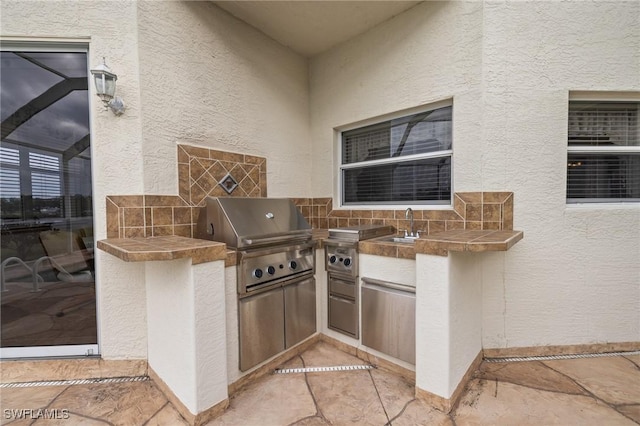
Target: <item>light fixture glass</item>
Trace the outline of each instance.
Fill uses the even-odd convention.
[[[106,64],[104,56],[103,59],[103,63],[90,71],[93,76],[97,94],[105,105],[105,109],[110,108],[115,115],[119,115],[123,113],[125,108],[123,100],[115,95],[117,76]]]

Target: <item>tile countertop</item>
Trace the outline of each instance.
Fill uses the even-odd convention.
[[[197,264],[219,260],[224,260],[228,262],[229,254],[224,243],[177,236],[165,236],[161,237],[115,238],[101,240],[96,243],[98,248],[127,262],[138,262],[147,261],[170,260],[191,257],[193,264]]]
[[[465,251],[474,252],[497,251],[507,251],[516,243],[522,239],[524,235],[523,231],[511,230],[451,230],[422,237],[415,242],[415,249],[416,253],[446,256],[449,251]]]
[[[358,249],[360,254],[368,254],[388,257],[397,258],[410,259],[415,260],[415,256],[416,252],[414,244],[401,243],[389,241],[389,236],[385,236],[383,237],[360,241],[358,244]]]
[[[523,231],[501,230],[451,230],[421,237],[412,244],[389,242],[388,236],[359,242],[360,253],[408,259],[415,259],[415,253],[446,256],[449,251],[468,251],[473,252],[496,251],[506,251],[523,238]],[[225,243],[175,236],[166,236],[162,237],[116,238],[97,241],[98,248],[127,262],[134,262],[168,260],[191,257],[194,264],[203,263],[218,260],[225,260],[226,267],[236,265],[236,250],[227,250]],[[314,240],[319,242],[326,237],[322,232],[314,232]]]
[[[468,251],[473,252],[496,251],[507,251],[516,243],[523,238],[523,231],[505,230],[451,230],[421,237],[412,244],[402,243],[389,241],[389,236],[359,242],[359,249],[360,253],[399,258],[415,259],[415,253],[447,256],[448,251]]]
[[[237,251],[233,249],[227,249],[224,243],[214,241],[175,236],[164,236],[160,237],[118,238],[103,239],[97,242],[98,248],[127,262],[136,262],[166,260],[170,260],[189,257],[193,258],[193,264],[203,263],[218,260],[225,260],[225,267],[235,266],[237,262]],[[319,243],[328,236],[328,232],[324,230],[313,230],[313,240]]]

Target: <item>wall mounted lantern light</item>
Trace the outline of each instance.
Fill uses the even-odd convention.
[[[106,64],[103,56],[103,63],[91,70],[91,74],[93,75],[96,88],[97,94],[105,105],[105,109],[110,109],[116,115],[121,115],[125,109],[124,101],[120,98],[115,96],[117,75],[112,72],[110,68]]]

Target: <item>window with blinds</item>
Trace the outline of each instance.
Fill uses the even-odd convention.
[[[24,209],[28,208],[30,217],[59,217],[63,207],[60,160],[59,156],[43,154],[24,149],[0,147],[0,187],[2,214],[2,219],[15,219],[25,214]],[[28,159],[28,166],[21,167],[21,157]],[[28,206],[23,205],[24,197],[28,197]]]
[[[567,197],[568,203],[599,202],[640,202],[640,141],[639,112],[640,102],[610,102],[570,101],[568,119]]]
[[[374,204],[447,204],[451,202],[452,113],[452,106],[435,109],[343,132],[341,136],[341,192],[343,205]]]

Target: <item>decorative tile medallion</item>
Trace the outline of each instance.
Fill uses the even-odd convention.
[[[218,183],[228,194],[230,194],[235,190],[238,185],[237,181],[236,181],[230,173],[228,173]]]
[[[229,196],[232,191],[234,197],[267,197],[266,174],[266,159],[262,157],[222,151],[213,150],[187,145],[178,145],[178,162],[179,196],[191,206],[203,206],[205,198],[209,196],[216,197]]]

